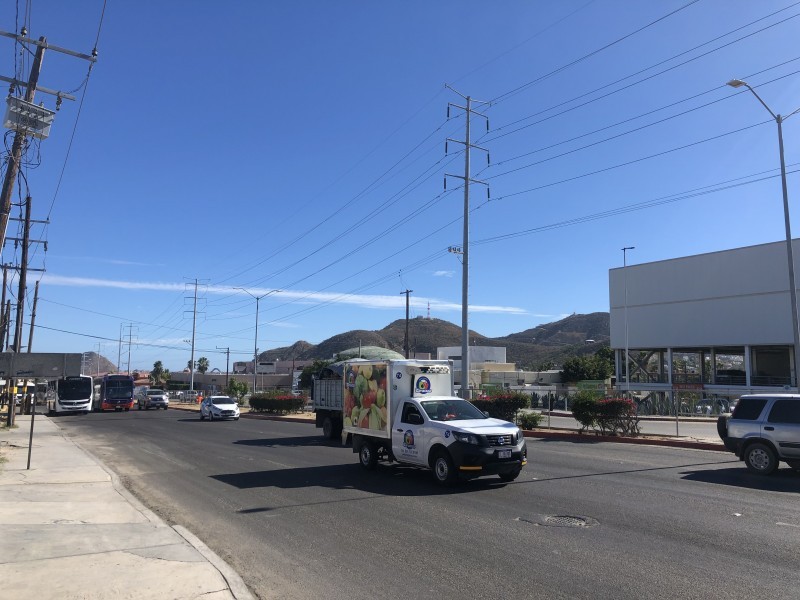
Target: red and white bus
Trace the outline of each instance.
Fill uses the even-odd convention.
[[[112,374],[108,374],[103,377],[98,384],[95,385],[94,410],[99,411],[110,410],[112,409],[116,411],[123,410],[128,411],[133,407],[134,399],[134,381],[132,376],[128,375]]]

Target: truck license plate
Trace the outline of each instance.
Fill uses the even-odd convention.
[[[509,449],[505,450],[502,450],[498,451],[498,458],[503,459],[507,458],[511,458],[513,452]]]

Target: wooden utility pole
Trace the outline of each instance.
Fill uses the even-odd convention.
[[[16,130],[0,197],[0,249],[4,247],[7,226],[10,214],[12,194],[21,159],[23,146],[26,136],[24,131]],[[46,44],[46,37],[40,37],[26,89],[25,100],[32,103],[39,77]]]
[[[34,329],[38,299],[39,281],[37,281],[35,285],[34,299],[32,309],[28,343],[27,352],[29,353],[31,352]]]
[[[404,347],[404,354],[406,359],[408,359],[410,354],[409,343],[409,295],[414,291],[407,289],[400,294],[405,294],[406,298],[406,307],[405,324]]]
[[[21,255],[21,266],[17,299],[16,320],[15,333],[13,347],[14,351],[18,353],[21,352],[22,327],[23,323],[24,303],[26,287],[29,238],[30,232],[31,202],[31,196],[26,196],[25,219]]]
[[[7,274],[8,266],[4,264],[3,269],[2,299],[0,301],[0,313],[3,313],[0,317],[0,345],[4,351],[5,348],[6,331],[9,324],[6,318],[5,312],[7,281]]]

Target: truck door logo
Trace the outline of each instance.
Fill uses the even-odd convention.
[[[415,447],[414,436],[413,431],[408,430],[404,433],[403,442],[403,447],[409,450],[413,450]]]
[[[416,381],[416,389],[417,393],[422,394],[427,394],[431,392],[431,384],[430,379],[424,376],[420,376]]]

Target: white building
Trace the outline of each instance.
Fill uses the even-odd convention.
[[[670,392],[692,392],[701,400],[713,397],[730,399],[749,392],[797,389],[794,359],[786,242],[772,243],[613,269],[609,271],[611,346],[616,352],[617,387],[624,390]],[[625,346],[630,350],[630,383],[625,382]],[[800,245],[794,240],[794,253],[800,252]]]

